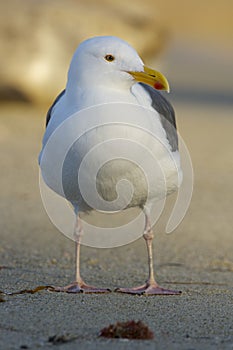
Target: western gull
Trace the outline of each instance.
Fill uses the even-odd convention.
[[[64,197],[72,204],[76,217],[73,237],[75,242],[76,258],[76,270],[75,281],[65,287],[52,287],[53,291],[73,293],[85,292],[90,293],[110,292],[108,288],[100,288],[86,284],[80,274],[80,252],[81,238],[84,233],[80,214],[100,209],[112,212],[139,206],[143,211],[145,216],[145,228],[143,234],[147,246],[148,256],[149,275],[147,281],[142,285],[131,288],[117,288],[116,291],[124,293],[154,295],[168,295],[179,294],[180,291],[166,289],[159,286],[154,277],[152,249],[153,233],[151,219],[152,204],[178,189],[182,179],[178,146],[178,140],[174,110],[171,105],[158,90],[169,91],[169,83],[163,74],[145,66],[137,52],[125,41],[113,36],[102,36],[88,39],[81,43],[74,54],[70,65],[66,87],[55,100],[47,113],[46,128],[39,160],[43,179],[50,188]],[[54,170],[57,166],[62,168],[62,194],[58,187],[58,173],[53,170],[53,155],[47,156],[46,148],[55,132],[70,120],[71,128],[64,128],[64,132],[60,134],[55,153],[64,152],[62,140],[71,138],[72,131],[72,116],[76,113],[87,110],[96,106],[109,105],[116,109],[117,104],[127,111],[128,106],[136,106],[143,109],[140,120],[141,128],[145,127],[146,133],[150,129],[156,141],[154,145],[150,137],[143,136],[131,127],[133,116],[126,113],[123,129],[117,122],[112,121],[105,128],[106,118],[98,114],[98,120],[100,127],[96,127],[72,144],[63,163],[54,165]],[[109,139],[118,139],[118,144],[132,133],[139,142],[144,142],[156,160],[157,166],[150,165],[152,172],[152,187],[149,191],[145,181],[148,174],[141,174],[140,164],[134,164],[130,160],[117,158],[108,164],[105,162],[104,153],[111,153],[114,149],[107,144],[101,151],[96,151],[85,166],[86,174],[82,183],[79,181],[78,172],[85,157],[99,142],[104,145]],[[104,206],[92,205],[86,201],[85,193],[91,185],[90,175],[96,161],[104,163],[106,169],[97,173],[96,184],[100,197],[104,200]],[[132,197],[119,205],[115,200],[117,184],[122,177],[132,183],[134,191]],[[138,157],[147,159],[146,153],[139,153]],[[84,117],[79,125],[86,122]],[[139,152],[135,145],[134,153]],[[152,120],[149,111],[153,112]]]

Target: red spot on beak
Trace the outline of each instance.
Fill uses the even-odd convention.
[[[157,90],[163,90],[164,86],[159,82],[157,82],[154,84],[154,88]]]

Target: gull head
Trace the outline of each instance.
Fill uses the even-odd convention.
[[[109,88],[113,88],[117,89],[124,88],[129,88],[134,84],[138,82],[142,82],[152,86],[156,89],[169,91],[169,86],[167,80],[163,74],[145,66],[135,49],[122,39],[112,36],[102,36],[98,37],[94,37],[86,40],[79,45],[72,59],[69,70],[68,77],[67,89],[71,88],[72,89],[78,86],[86,87],[91,86],[95,86],[97,87],[103,85]]]

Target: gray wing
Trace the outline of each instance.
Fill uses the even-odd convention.
[[[65,92],[65,88],[56,98],[52,105],[49,109],[46,116],[46,128],[51,118],[51,115],[53,108],[55,105],[60,99],[64,94]]]
[[[178,148],[178,138],[176,125],[175,114],[174,110],[172,106],[161,93],[157,91],[153,88],[146,84],[142,83],[139,84],[149,93],[149,94],[152,100],[152,106],[160,115],[161,122],[166,132],[167,136],[167,138],[171,146],[173,152],[174,150],[174,152],[179,149]]]

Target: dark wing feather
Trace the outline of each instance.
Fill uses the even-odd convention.
[[[174,110],[172,106],[161,93],[157,91],[153,88],[143,83],[140,83],[143,87],[149,94],[152,100],[152,106],[160,115],[161,122],[166,132],[167,136],[167,138],[171,146],[173,152],[174,151],[178,150],[178,138],[176,126],[175,114]]]
[[[65,92],[65,88],[56,98],[52,105],[49,109],[46,116],[46,128],[51,118],[51,116],[52,110],[55,105],[60,99],[64,94]]]

